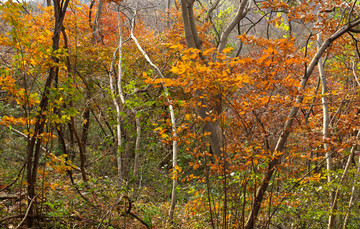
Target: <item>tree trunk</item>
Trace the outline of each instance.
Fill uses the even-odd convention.
[[[356,148],[357,148],[357,144],[355,143],[354,143],[350,151],[350,155],[349,156],[343,172],[339,182],[339,185],[334,194],[333,197],[331,208],[329,212],[329,218],[328,225],[328,229],[336,228],[335,220],[336,218],[335,212],[337,208],[337,203],[338,197],[339,199],[341,185],[345,178],[350,168],[351,164],[352,163]],[[359,139],[360,135],[360,131],[359,130],[356,136],[356,140],[355,141]],[[351,202],[350,200],[349,206],[351,207]],[[346,225],[346,221],[345,220],[344,225]],[[348,213],[346,217],[347,219],[348,215]],[[352,192],[351,197],[353,194]],[[354,189],[354,188],[355,187],[351,188]]]
[[[39,163],[40,156],[40,151],[42,140],[40,136],[44,131],[45,122],[47,117],[46,112],[48,108],[49,92],[52,85],[53,81],[57,76],[59,68],[54,66],[49,69],[49,74],[46,80],[38,109],[39,113],[36,118],[33,136],[31,136],[27,144],[27,148],[26,152],[27,156],[27,179],[28,187],[27,191],[30,200],[32,200],[36,197],[35,191],[37,175],[37,171]],[[54,10],[55,24],[54,33],[52,38],[53,42],[52,47],[53,51],[59,50],[60,34],[63,27],[63,22],[68,4],[70,0],[65,0],[61,1],[57,0],[53,0],[54,6]],[[29,204],[33,202],[28,201],[29,215],[33,216],[34,210],[34,206],[36,206],[35,199],[33,204]],[[33,217],[27,217],[27,226],[31,228],[33,224]],[[57,63],[59,59],[54,57],[53,61]]]
[[[134,165],[133,175],[135,179],[137,179],[139,168],[140,145],[141,133],[140,119],[137,115],[138,113],[139,112],[135,111],[134,116],[135,116],[136,130],[136,135],[135,148]]]
[[[176,174],[177,160],[178,156],[177,137],[176,120],[174,108],[171,101],[169,91],[167,87],[163,85],[165,96],[169,104],[170,118],[171,116],[172,131],[173,145],[172,143],[173,153],[173,173]],[[135,8],[135,13],[133,18],[132,21],[132,26],[130,34],[131,37],[135,43],[138,49],[160,77],[164,79],[165,78],[164,76],[158,67],[152,62],[150,58],[147,54],[142,48],[137,39],[134,35],[133,33],[136,15],[136,10]],[[169,213],[169,220],[172,221],[177,198],[176,197],[177,178],[176,176],[173,180],[173,184],[172,191],[170,208]]]
[[[330,138],[329,125],[330,120],[329,113],[327,98],[327,82],[325,73],[324,68],[324,62],[323,58],[320,58],[318,65],[319,76],[321,81],[322,89],[322,96],[321,101],[322,99],[323,115],[323,140],[325,141],[324,145],[324,149],[326,153],[325,155],[327,164],[327,175],[328,183],[330,184],[332,180],[332,174],[331,176],[332,166],[332,155],[329,149],[329,145],[326,141]],[[332,228],[335,222],[335,215],[331,214],[330,214],[329,218],[328,227],[329,229]],[[317,33],[317,45],[318,49],[320,48],[322,41],[321,37],[321,33]],[[330,191],[329,195],[330,203],[333,203],[334,199],[334,192]],[[334,211],[329,211],[332,212]]]
[[[328,92],[327,87],[327,83],[324,68],[324,63],[322,57],[319,61],[318,65],[319,75],[321,80],[322,88],[322,96],[323,116],[323,139],[325,140],[329,138],[330,138],[329,125],[330,119],[326,93]],[[333,180],[332,179],[330,172],[332,169],[332,161],[331,152],[329,152],[329,144],[325,142],[324,144],[324,148],[326,153],[326,158],[328,174],[327,175],[328,181],[329,183]],[[321,40],[321,33],[320,33],[316,36],[318,36],[317,43],[318,41],[318,49],[320,48]]]
[[[82,129],[81,140],[83,145],[84,155],[86,155],[86,149],[88,136],[88,132],[90,125],[90,105],[87,105],[83,114],[83,118],[84,120]],[[87,90],[86,95],[86,97],[89,102],[90,99],[89,93]]]
[[[99,25],[99,21],[102,13],[104,1],[100,0],[98,4],[97,11],[96,9],[96,14],[93,25],[93,35],[91,41],[93,44],[101,42],[102,43],[103,43],[101,31]]]
[[[116,111],[116,122],[117,120],[116,129],[116,151],[115,149],[116,154],[118,174],[118,177],[120,181],[124,178],[122,173],[123,169],[122,158],[123,157],[122,152],[122,139],[121,135],[122,135],[121,127],[120,106],[118,102],[116,97],[116,93],[113,82],[113,78],[114,66],[116,58],[116,54],[117,50],[122,47],[119,46],[115,51],[113,55],[112,63],[111,64],[109,74],[109,82],[111,95]]]
[[[198,35],[198,32],[196,28],[195,19],[193,9],[194,0],[181,0],[182,11],[182,15],[185,34],[187,48],[193,48],[197,49],[202,50],[201,40]],[[210,133],[209,137],[209,141],[211,146],[212,151],[216,156],[220,157],[222,153],[223,141],[223,137],[222,130],[218,122],[214,121],[209,121],[204,124],[205,131]],[[216,105],[212,109],[207,107],[199,106],[196,107],[196,111],[199,116],[203,119],[209,116],[211,110],[216,111],[216,115],[220,114],[221,110],[221,98],[212,98],[209,100],[215,101]],[[200,105],[207,105],[205,99],[199,99]],[[204,92],[197,91],[195,96],[200,97]]]

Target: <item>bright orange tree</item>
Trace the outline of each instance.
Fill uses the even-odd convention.
[[[187,145],[186,150],[194,159],[188,163],[195,169],[204,171],[191,173],[185,180],[197,180],[204,185],[196,192],[191,205],[191,211],[204,213],[210,220],[210,226],[253,228],[257,219],[263,225],[267,225],[276,212],[288,205],[292,208],[303,207],[300,203],[301,194],[294,190],[300,184],[306,184],[303,179],[325,182],[324,177],[335,169],[332,164],[340,165],[342,160],[346,158],[354,141],[353,137],[342,139],[352,124],[356,126],[352,109],[346,111],[340,116],[345,102],[344,97],[350,90],[343,90],[343,84],[334,73],[343,69],[337,67],[343,63],[338,59],[345,55],[354,61],[354,52],[342,55],[347,48],[355,50],[358,21],[356,5],[339,1],[288,3],[281,1],[264,1],[258,8],[261,14],[267,15],[269,27],[280,35],[275,39],[244,34],[240,38],[244,50],[240,56],[234,58],[235,52],[227,48],[218,53],[206,43],[203,36],[194,33],[193,12],[188,9],[193,6],[193,1],[182,1],[184,24],[190,27],[185,31],[188,50],[180,44],[171,46],[183,54],[182,58],[171,70],[176,76],[170,79],[159,79],[155,82],[174,87],[180,87],[186,95],[183,106],[189,113],[185,115],[191,127],[195,122],[206,127],[201,131],[192,129],[182,141]],[[304,34],[294,38],[294,30],[313,26],[308,36]],[[336,200],[324,210],[332,221],[336,205]],[[326,59],[326,73],[329,77],[317,73],[316,66],[320,69]],[[353,99],[349,105],[354,106],[357,100],[353,90],[350,95]],[[330,138],[324,131],[330,123],[332,133]],[[353,44],[344,45],[343,40],[353,40]],[[220,153],[215,149],[217,144],[222,143]],[[326,160],[328,170],[319,173],[324,166]],[[293,193],[297,198],[291,203],[289,198]],[[208,124],[221,127],[205,129]],[[283,12],[275,15],[271,10]],[[326,118],[330,112],[333,120]],[[322,93],[317,85],[323,85]],[[343,178],[336,181],[343,184]],[[332,67],[327,68],[327,63],[331,63]],[[348,172],[346,166],[343,176]],[[343,15],[338,16],[343,8]]]

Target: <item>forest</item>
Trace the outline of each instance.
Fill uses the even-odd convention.
[[[56,0],[2,0],[0,7],[0,228],[169,228],[256,229],[324,228],[333,229],[360,228],[360,68],[360,3],[355,0]]]

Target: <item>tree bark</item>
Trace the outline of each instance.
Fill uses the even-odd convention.
[[[36,118],[33,136],[29,138],[26,151],[27,157],[27,179],[28,187],[27,191],[28,193],[29,199],[34,199],[36,195],[35,192],[38,165],[39,165],[40,154],[40,150],[42,142],[41,135],[44,131],[45,122],[47,117],[46,113],[48,109],[49,93],[52,86],[53,80],[57,77],[58,73],[58,67],[52,66],[49,71],[49,74],[46,80],[41,98],[38,109],[39,113]],[[53,41],[52,47],[53,51],[59,50],[60,34],[63,27],[63,22],[68,4],[70,0],[53,0],[54,6],[55,27],[52,39]],[[32,227],[34,218],[30,217],[27,220],[27,226]],[[29,215],[33,215],[34,204],[31,205],[29,201]],[[60,59],[53,57],[53,61],[57,63]]]
[[[134,111],[135,122],[136,126],[136,132],[135,149],[134,164],[133,171],[133,175],[136,180],[138,176],[139,166],[140,148],[141,130],[140,119],[138,116],[138,112],[136,111]]]
[[[321,81],[322,89],[322,96],[321,101],[322,99],[323,115],[323,140],[325,141],[324,146],[324,149],[326,153],[325,155],[327,164],[327,175],[328,183],[330,184],[332,180],[331,169],[332,171],[332,154],[329,150],[329,145],[326,141],[326,140],[330,138],[329,125],[330,119],[329,115],[329,111],[327,99],[327,93],[328,91],[327,86],[327,82],[325,73],[324,68],[324,62],[323,58],[320,58],[318,65],[319,76]],[[335,220],[334,214],[330,214],[329,219],[328,227],[331,228]],[[322,42],[321,35],[321,31],[317,36],[317,45],[318,49],[319,49]],[[334,193],[330,190],[329,196],[330,202],[334,202]]]
[[[93,28],[93,34],[91,42],[94,44],[96,43],[103,42],[102,37],[101,31],[99,27],[99,22],[103,9],[104,0],[100,0],[98,4],[97,11],[96,9],[96,14],[93,25],[92,30]]]
[[[120,111],[120,106],[118,102],[116,97],[116,93],[113,82],[113,78],[114,66],[116,58],[116,52],[120,49],[121,49],[122,42],[121,41],[119,47],[115,50],[111,64],[109,74],[109,82],[111,95],[116,111],[116,122],[117,120],[116,129],[116,142],[117,146],[115,152],[116,152],[118,175],[119,180],[123,179],[122,169],[123,171],[122,156],[122,148],[121,125],[120,120],[121,122]]]
[[[193,9],[194,0],[181,0],[183,22],[187,48],[193,48],[197,49],[202,50],[201,40],[200,39],[196,27],[194,14]],[[212,151],[216,156],[220,157],[222,153],[223,141],[223,137],[222,130],[219,124],[215,121],[209,121],[204,123],[204,127],[205,131],[210,133],[209,137],[209,141],[211,146]],[[200,106],[196,106],[196,111],[199,116],[204,119],[210,115],[212,108],[201,106],[206,105],[206,101],[203,99],[198,99],[201,104]],[[213,109],[216,113],[220,114],[221,110],[221,105],[220,98],[214,98],[216,105]],[[194,96],[200,97],[204,92],[197,91]]]

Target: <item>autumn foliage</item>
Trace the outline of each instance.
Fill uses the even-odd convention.
[[[33,3],[20,3],[9,0],[0,5],[0,227],[57,228],[323,228],[358,228],[359,160],[359,57],[360,9],[358,3],[339,0],[284,1],[280,0],[255,1],[241,0],[240,4],[184,0],[158,4],[154,1],[92,1],[84,3],[70,0],[54,0],[46,6]]]

